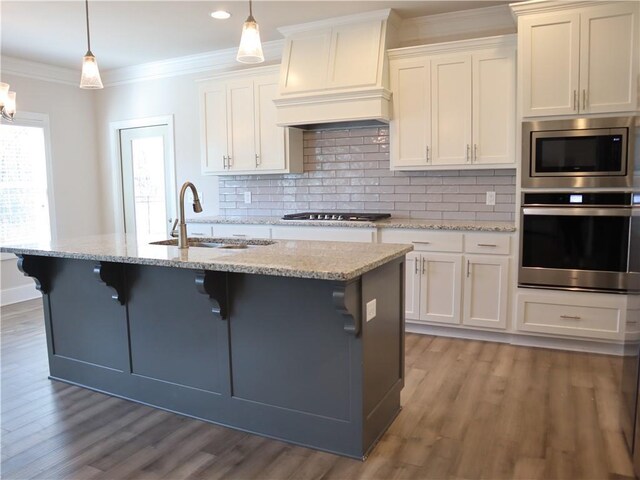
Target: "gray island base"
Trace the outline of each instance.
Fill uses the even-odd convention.
[[[400,411],[400,393],[404,383],[404,252],[399,249],[395,256],[347,281],[198,269],[173,266],[112,261],[101,260],[100,255],[77,258],[49,249],[4,248],[19,255],[18,266],[25,274],[34,278],[43,295],[47,343],[51,378],[225,426],[355,458],[365,457]],[[375,299],[376,314],[367,322],[367,304]]]

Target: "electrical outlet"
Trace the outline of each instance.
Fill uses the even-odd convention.
[[[250,191],[246,191],[248,192],[244,192],[244,203],[247,204],[251,204],[252,202],[252,195]]]
[[[494,206],[496,203],[496,192],[494,191],[487,191],[486,194],[486,205]]]
[[[375,318],[376,314],[376,305],[377,301],[378,300],[374,299],[366,303],[366,321],[368,322]]]

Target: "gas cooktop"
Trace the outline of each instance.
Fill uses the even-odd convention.
[[[287,214],[283,216],[283,220],[318,220],[341,221],[359,221],[366,222],[364,221],[372,222],[390,217],[391,215],[387,213],[355,213],[333,212],[303,212],[301,213]]]

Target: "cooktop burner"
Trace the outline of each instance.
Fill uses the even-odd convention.
[[[282,217],[285,220],[318,220],[341,221],[365,221],[372,222],[390,217],[391,215],[387,213],[355,213],[333,212],[303,212],[301,213],[287,214]]]

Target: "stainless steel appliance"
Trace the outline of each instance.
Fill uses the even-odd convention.
[[[594,193],[583,192],[537,192],[523,194],[521,213],[520,263],[518,284],[522,287],[549,288],[611,292],[623,292],[639,290],[640,268],[633,264],[630,239],[633,232],[638,232],[640,228],[640,194],[620,192]]]
[[[584,118],[565,120],[523,122],[522,141],[522,188],[631,188],[634,184],[634,176],[639,177],[640,173],[633,170],[640,167],[640,162],[635,158],[640,140],[640,117],[612,117],[608,118]]]
[[[353,221],[372,222],[390,217],[391,215],[387,213],[355,213],[333,212],[301,212],[303,213],[286,214],[281,218],[285,220],[318,220],[341,221]]]

